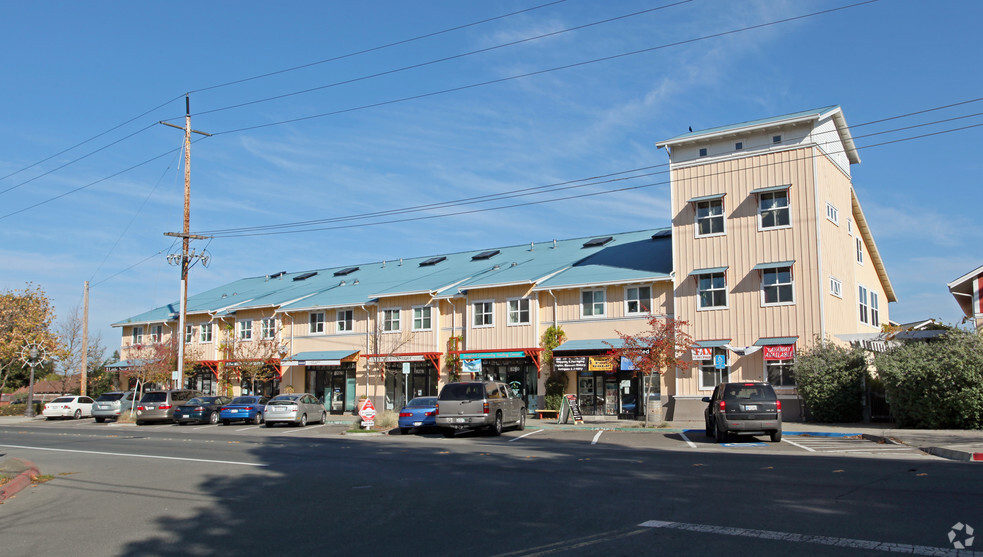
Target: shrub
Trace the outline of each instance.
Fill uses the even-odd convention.
[[[884,380],[893,415],[898,425],[905,427],[979,429],[983,428],[983,335],[954,330],[930,342],[910,342],[892,348],[876,357],[875,362],[879,374]]]
[[[867,369],[864,352],[858,348],[848,348],[828,342],[824,345],[817,340],[815,346],[810,350],[797,355],[793,367],[793,371],[798,391],[802,397],[812,418],[820,422],[859,422],[863,416],[863,387]]]

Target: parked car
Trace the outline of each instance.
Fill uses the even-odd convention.
[[[220,413],[220,419],[224,425],[228,425],[233,421],[241,420],[252,423],[257,425],[263,422],[263,414],[265,407],[269,400],[267,397],[255,396],[241,396],[236,398],[222,407]]]
[[[277,395],[269,400],[264,410],[264,418],[266,427],[272,427],[277,423],[290,423],[295,425],[306,426],[311,420],[317,420],[321,424],[326,423],[326,412],[324,406],[314,395],[307,393],[292,393]]]
[[[412,428],[436,427],[436,415],[437,397],[417,397],[412,399],[399,411],[398,424],[401,434],[408,434]]]
[[[730,435],[770,435],[771,442],[780,442],[782,437],[782,424],[781,403],[770,384],[759,382],[740,382],[738,383],[721,383],[715,388],[712,397],[703,397],[703,401],[708,403],[705,413],[706,436],[714,438],[718,442],[725,442]]]
[[[515,395],[505,383],[491,381],[449,383],[442,388],[438,397],[436,422],[437,426],[442,427],[446,436],[451,437],[459,430],[487,429],[492,435],[500,435],[505,425],[514,426],[519,430],[523,430],[525,426],[526,410],[523,400]]]
[[[92,411],[93,400],[86,396],[61,396],[44,405],[42,415],[48,419],[61,418],[70,418],[79,419],[83,417],[91,417]]]
[[[92,410],[92,415],[97,423],[102,423],[109,419],[118,419],[122,413],[133,410],[135,395],[133,391],[125,392],[108,392],[103,394],[95,400]]]
[[[218,424],[222,406],[232,401],[231,398],[222,396],[199,396],[191,399],[176,408],[174,412],[174,421],[179,425],[184,425],[190,423],[201,423]]]
[[[148,391],[141,398],[137,406],[136,415],[136,425],[142,425],[154,421],[173,421],[175,408],[196,397],[205,396],[201,391],[185,389],[158,391]]]

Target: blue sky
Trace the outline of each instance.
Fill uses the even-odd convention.
[[[181,230],[183,183],[180,131],[155,123],[164,119],[183,126],[184,94],[190,91],[193,128],[215,134],[192,145],[192,230],[197,232],[352,216],[489,195],[650,167],[645,177],[505,200],[320,225],[331,229],[292,234],[222,237],[192,244],[212,255],[210,267],[191,270],[192,294],[241,277],[668,226],[667,154],[654,143],[680,133],[835,104],[842,106],[864,160],[853,168],[854,183],[900,301],[890,306],[891,319],[904,322],[932,317],[955,323],[962,315],[944,284],[983,264],[983,226],[980,222],[983,126],[983,116],[983,86],[983,3],[884,0],[809,17],[798,17],[852,5],[848,1],[634,1],[546,0],[318,2],[54,2],[42,1],[5,4],[0,44],[5,55],[0,104],[0,280],[0,291],[37,283],[52,296],[60,316],[81,302],[83,281],[91,280],[90,326],[112,350],[120,341],[111,323],[178,299],[178,272],[164,257],[178,248],[163,233]],[[422,217],[520,203],[526,206],[435,218]],[[636,186],[628,191],[543,203],[549,199]],[[957,103],[965,104],[886,121],[882,120]],[[598,25],[587,24],[651,10]]]

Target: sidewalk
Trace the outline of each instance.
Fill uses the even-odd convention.
[[[936,430],[899,428],[892,424],[830,424],[787,422],[783,424],[784,436],[827,436],[846,437],[859,436],[876,441],[888,440],[907,445],[946,459],[969,462],[983,462],[983,430]],[[533,420],[527,421],[527,426],[546,428],[633,431],[659,433],[704,432],[705,424],[701,421],[679,421],[669,422],[657,428],[645,428],[643,422],[625,420],[559,424],[549,420]]]

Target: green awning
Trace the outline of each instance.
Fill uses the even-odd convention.
[[[768,263],[763,263],[755,265],[751,270],[760,270],[780,268],[786,267],[790,267],[794,265],[794,259],[789,261],[785,261]]]
[[[759,194],[776,192],[781,191],[786,191],[790,189],[791,185],[790,184],[786,185],[761,188],[753,190],[749,193],[756,195]]]
[[[336,366],[340,365],[343,360],[357,354],[359,350],[336,350],[334,351],[314,351],[297,353],[286,359],[281,362],[282,366],[305,365],[317,365]]]
[[[728,266],[719,267],[696,269],[689,273],[689,276],[693,276],[709,274],[720,273],[725,272],[728,268]]]
[[[726,194],[723,193],[719,194],[715,194],[703,196],[695,197],[688,200],[687,199],[687,203],[692,203],[720,199],[724,198]]]
[[[798,338],[799,337],[771,337],[767,338],[760,338],[756,343],[755,341],[754,346],[764,346],[787,345],[795,344]]]
[[[693,347],[700,348],[713,348],[722,347],[730,343],[731,339],[720,339],[716,340],[704,340],[698,341],[693,343]]]

